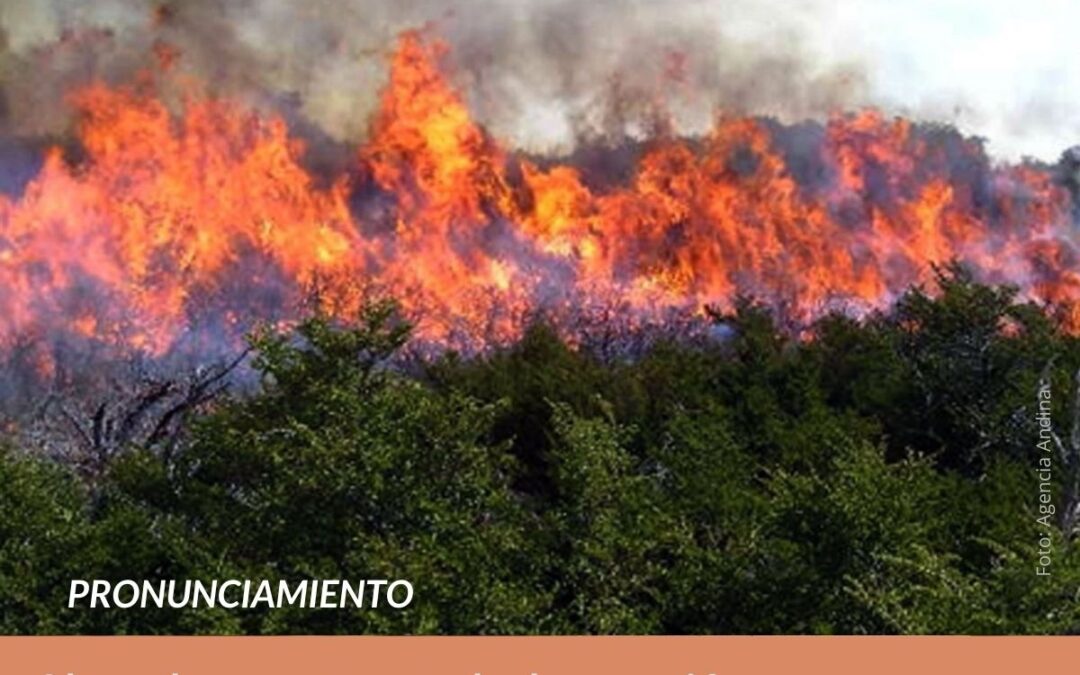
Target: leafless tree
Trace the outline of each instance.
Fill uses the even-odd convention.
[[[114,458],[132,447],[150,448],[169,460],[182,440],[185,418],[222,395],[230,385],[230,376],[246,359],[248,350],[228,361],[198,368],[183,374],[161,377],[144,374],[131,378],[116,378],[92,401],[68,391],[53,391],[46,395],[25,431],[31,445],[72,465],[91,481],[102,474]]]

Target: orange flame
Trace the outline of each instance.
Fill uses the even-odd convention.
[[[629,181],[621,185],[591,178],[583,167],[536,164],[501,147],[472,119],[462,96],[439,67],[446,47],[415,32],[403,33],[369,138],[357,152],[357,170],[326,185],[303,167],[303,144],[290,136],[285,121],[188,89],[177,113],[170,110],[148,76],[128,87],[89,86],[72,95],[84,157],[74,162],[54,148],[20,198],[0,202],[0,343],[30,332],[86,337],[161,354],[209,317],[227,332],[241,333],[254,319],[289,320],[312,287],[330,310],[348,312],[367,291],[390,292],[418,322],[418,338],[442,344],[483,345],[515,338],[529,313],[542,308],[556,317],[615,298],[634,319],[727,304],[738,293],[754,294],[810,319],[837,301],[861,310],[882,306],[908,285],[925,279],[929,264],[960,257],[989,280],[1016,283],[1030,299],[1074,305],[1080,297],[1077,251],[1070,238],[1069,196],[1046,172],[1027,165],[991,167],[974,141],[936,142],[909,122],[872,111],[832,118],[812,146],[815,168],[802,178],[775,124],[759,119],[721,117],[704,139],[656,138],[645,144]]]

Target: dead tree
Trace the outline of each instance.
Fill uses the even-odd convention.
[[[27,433],[31,444],[71,465],[91,481],[101,475],[115,458],[127,450],[138,447],[152,450],[167,460],[171,459],[182,439],[185,418],[222,395],[230,385],[230,376],[248,356],[246,351],[232,360],[211,366],[198,368],[185,374],[165,378],[143,375],[127,381],[115,381],[108,392],[95,402],[86,401],[68,392],[53,391],[44,398]]]

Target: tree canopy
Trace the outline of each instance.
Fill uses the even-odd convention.
[[[568,633],[1060,633],[1080,630],[1080,562],[1068,513],[1080,448],[1070,444],[1080,343],[1010,288],[982,286],[956,266],[940,269],[935,289],[912,288],[887,312],[856,320],[837,314],[824,318],[804,337],[782,330],[769,310],[748,300],[713,318],[725,329],[708,340],[659,339],[634,359],[617,359],[566,343],[552,327],[538,323],[515,345],[473,358],[451,354],[403,366],[396,361],[410,334],[390,304],[374,304],[349,324],[316,315],[291,331],[264,331],[251,338],[259,387],[218,401],[188,418],[184,442],[166,453],[152,442],[132,442],[89,482],[75,468],[9,442],[0,451],[0,633],[392,633],[491,634]],[[225,579],[404,578],[416,587],[414,602],[405,610],[67,610],[69,579]],[[1036,394],[1042,380],[1053,389],[1055,519],[1049,529],[1038,523]],[[1043,534],[1053,550],[1049,576],[1035,574]]]

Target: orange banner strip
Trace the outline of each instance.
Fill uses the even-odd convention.
[[[600,675],[699,675],[741,673],[911,674],[971,672],[1012,674],[1038,671],[1056,665],[1071,665],[1080,651],[1080,638],[875,637],[319,637],[0,637],[0,675],[363,675]]]

